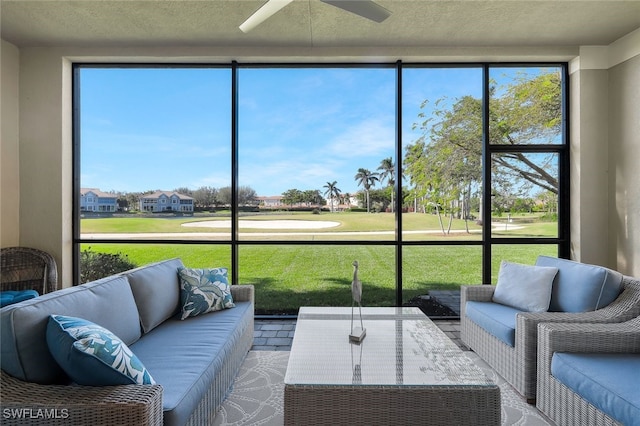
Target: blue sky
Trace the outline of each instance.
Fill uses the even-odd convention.
[[[360,167],[376,170],[383,158],[395,156],[395,70],[391,68],[241,68],[239,74],[238,136],[239,144],[239,183],[253,188],[260,195],[278,195],[289,189],[322,189],[326,183],[335,181],[343,193],[359,191],[354,177]],[[202,186],[222,187],[230,184],[231,92],[231,70],[222,68],[152,68],[138,69],[116,68],[86,68],[81,70],[81,186],[129,192],[184,187],[196,189]],[[479,97],[481,90],[481,72],[479,68],[444,69],[440,68],[420,69],[405,68],[403,76],[403,144],[412,143],[420,134],[410,129],[418,118],[419,106],[426,98],[432,101],[445,97],[450,101],[468,94]]]

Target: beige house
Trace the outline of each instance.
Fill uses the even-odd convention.
[[[60,282],[66,286],[72,283],[72,209],[73,183],[72,63],[228,63],[234,60],[250,63],[393,63],[398,60],[420,63],[524,62],[541,61],[570,63],[570,119],[571,255],[575,260],[608,266],[629,275],[640,276],[640,66],[640,1],[515,1],[378,0],[394,14],[382,24],[372,23],[315,0],[295,1],[249,33],[242,32],[237,27],[265,1],[122,1],[2,1],[0,5],[1,121],[1,247],[18,245],[40,248],[53,254],[59,266]]]

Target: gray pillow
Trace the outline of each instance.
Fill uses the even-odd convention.
[[[139,313],[143,332],[147,333],[167,319],[175,315],[179,308],[180,295],[177,269],[183,266],[182,260],[176,258],[144,266],[131,271],[126,274],[128,278]]]
[[[558,268],[552,267],[534,266],[502,261],[499,273],[497,285],[493,297],[493,301],[505,305],[524,311],[533,312],[546,312],[549,308],[551,297],[553,280],[558,271]]]

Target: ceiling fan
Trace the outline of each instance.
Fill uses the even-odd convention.
[[[353,13],[376,22],[382,22],[391,15],[390,11],[371,0],[320,0],[320,1]],[[293,1],[294,0],[269,0],[264,5],[253,14],[245,21],[239,27],[243,32],[247,33],[266,20]]]

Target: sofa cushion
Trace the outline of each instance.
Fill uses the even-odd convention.
[[[472,321],[492,335],[513,348],[515,343],[516,315],[522,311],[508,306],[496,303],[490,302],[468,301],[465,306],[465,315]]]
[[[140,322],[145,333],[150,331],[164,321],[177,313],[179,305],[179,286],[177,269],[184,266],[181,260],[176,258],[147,265],[133,270],[126,273],[140,314]]]
[[[9,290],[0,292],[0,308],[5,306],[34,298],[39,296],[39,293],[35,290],[23,290],[19,291],[13,290]]]
[[[33,299],[5,307],[0,310],[1,340],[1,352],[0,361],[2,369],[11,375],[21,380],[45,384],[64,383],[69,381],[68,377],[56,362],[47,349],[46,336],[47,322],[51,314],[56,314],[80,317],[100,325],[116,334],[127,346],[133,343],[141,337],[138,312],[127,278],[122,276],[112,276],[97,281],[48,293]]]
[[[220,377],[223,364],[228,356],[232,356],[244,331],[251,326],[253,315],[253,302],[236,302],[236,307],[202,315],[183,321],[176,317],[170,319],[144,336],[130,348],[148,369],[158,384],[163,385],[163,397],[164,425],[184,425],[211,385],[214,380],[229,380],[228,387],[232,384],[234,377]],[[220,395],[220,401],[225,395]]]
[[[178,272],[180,284],[180,295],[181,319],[200,315],[206,313],[234,307],[233,299],[227,277],[227,268],[210,268],[202,269],[178,268]]]
[[[554,281],[549,311],[558,312],[584,312],[591,311],[605,307],[617,298],[622,288],[622,275],[618,272],[599,266],[545,256],[539,256],[536,262],[537,266],[552,266],[558,268],[558,273]]]
[[[551,365],[551,372],[554,377],[581,397],[612,418],[625,425],[638,424],[640,417],[640,393],[638,389],[640,381],[640,354],[598,353],[554,353]]]
[[[493,301],[505,305],[524,311],[535,312],[545,312],[548,310],[550,301],[553,281],[558,271],[556,267],[534,266],[502,261],[499,272],[497,285],[493,295]]]
[[[118,337],[108,330],[89,321],[80,318],[58,315],[51,315],[47,324],[46,338],[49,350],[57,362],[76,384],[91,386],[100,386],[134,384],[155,384],[154,380],[136,356],[131,351]]]

